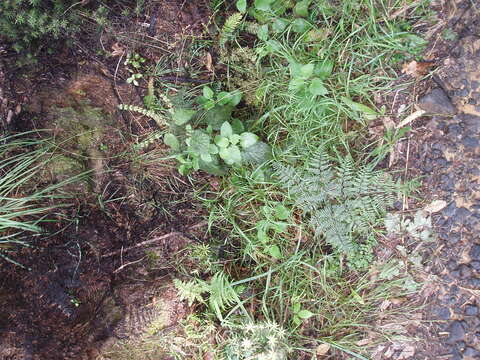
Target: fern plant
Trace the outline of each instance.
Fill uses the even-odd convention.
[[[176,279],[174,280],[174,284],[177,289],[179,296],[181,300],[187,300],[189,307],[195,302],[206,303],[203,296],[208,294],[208,304],[210,308],[221,321],[223,318],[222,313],[229,308],[240,301],[238,295],[238,293],[242,291],[242,287],[233,287],[227,276],[224,272],[220,271],[213,275],[210,281],[207,282],[197,278],[186,282]]]
[[[382,171],[376,171],[369,165],[357,167],[355,163],[351,157],[346,157],[335,167],[330,160],[324,148],[322,146],[308,163],[301,167],[296,167],[279,163],[274,164],[279,183],[288,190],[295,203],[304,213],[309,215],[310,219],[309,223],[315,232],[316,236],[324,238],[333,248],[347,254],[351,254],[360,251],[362,243],[372,231],[373,227],[385,216],[387,207],[392,205],[395,199],[394,193],[395,186]]]
[[[220,32],[220,45],[223,46],[229,41],[233,40],[235,34],[239,27],[241,23],[244,15],[239,12],[236,12],[229,16],[226,20]]]

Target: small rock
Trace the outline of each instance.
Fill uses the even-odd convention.
[[[473,245],[471,249],[469,254],[472,260],[480,260],[480,245]]]
[[[472,261],[470,264],[470,266],[474,269],[478,271],[480,271],[480,261]]]
[[[462,144],[467,147],[473,147],[473,148],[478,146],[479,145],[479,141],[477,138],[469,136],[467,136],[462,140]]]
[[[478,307],[474,305],[467,305],[465,308],[465,315],[470,316],[476,316],[478,313]]]
[[[471,347],[467,347],[464,352],[463,355],[466,357],[471,357],[473,359],[478,359],[480,356],[480,352]]]
[[[457,224],[463,224],[468,217],[471,216],[471,212],[467,209],[463,207],[460,208],[459,207],[455,213],[454,218],[454,219]],[[479,251],[479,256],[480,254],[480,249]]]
[[[456,111],[448,97],[442,89],[438,88],[431,91],[430,93],[419,99],[418,105],[421,109],[426,111],[431,114],[454,115]]]
[[[461,321],[455,321],[450,325],[449,330],[450,335],[447,340],[447,343],[452,344],[463,340],[465,336],[465,331]]]

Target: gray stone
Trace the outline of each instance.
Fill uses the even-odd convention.
[[[470,251],[470,256],[472,260],[480,260],[480,245],[473,245]]]
[[[465,308],[465,315],[470,316],[476,316],[478,313],[478,307],[473,305],[467,305]]]
[[[463,323],[459,321],[455,321],[450,325],[449,330],[450,335],[447,340],[447,343],[452,344],[463,340],[465,336],[465,330],[462,324]]]
[[[439,88],[433,90],[428,94],[424,96],[418,101],[418,105],[422,110],[426,111],[431,114],[448,115],[453,115],[456,113],[456,109],[453,106],[450,100],[443,90]]]
[[[470,357],[474,359],[478,359],[480,356],[480,352],[471,347],[467,347],[464,352],[463,355],[466,357]]]

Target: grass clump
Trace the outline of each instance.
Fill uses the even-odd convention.
[[[43,224],[49,221],[48,215],[64,205],[55,200],[65,200],[70,194],[62,192],[62,188],[81,179],[85,173],[70,177],[60,182],[51,184],[38,182],[34,183],[44,173],[45,169],[55,163],[62,155],[55,155],[58,149],[50,139],[35,139],[31,133],[24,133],[19,135],[2,136],[0,140],[0,257],[19,266],[23,266],[10,255],[15,253],[18,248],[32,246],[33,240],[44,233]]]
[[[204,253],[206,269],[183,269],[182,279],[174,281],[179,295],[204,318],[218,324],[214,353],[220,359],[294,359],[330,357],[366,359],[377,344],[407,333],[375,325],[400,309],[390,306],[392,299],[412,294],[418,288],[405,271],[399,270],[389,277],[391,262],[374,259],[377,240],[382,237],[384,219],[403,187],[393,182],[391,175],[377,167],[393,145],[408,129],[398,129],[399,136],[381,147],[366,143],[366,129],[371,122],[386,114],[387,108],[375,104],[373,95],[387,88],[401,60],[418,55],[424,45],[422,39],[409,32],[406,18],[391,16],[401,8],[401,2],[361,0],[331,1],[239,0],[234,13],[225,17],[210,55],[217,53],[224,70],[223,80],[184,92],[170,88],[168,95],[177,91],[181,100],[155,101],[163,96],[149,84],[146,114],[157,120],[164,143],[170,148],[182,174],[203,170],[218,176],[209,190],[201,189],[196,194],[209,211],[209,226],[215,236]],[[239,146],[243,137],[253,145],[261,143],[268,147],[268,154],[251,163],[245,154],[250,146]],[[215,0],[213,7],[218,13],[223,5]],[[406,15],[415,14],[417,8],[411,7]]]

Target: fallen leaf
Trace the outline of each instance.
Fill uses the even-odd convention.
[[[213,66],[213,62],[212,55],[208,52],[207,51],[206,58],[206,67],[208,71],[213,72],[214,72]]]
[[[427,73],[429,68],[433,66],[435,64],[432,62],[418,62],[414,60],[407,64],[404,64],[402,68],[402,73],[418,78],[423,76]]]
[[[417,110],[417,111],[408,116],[396,126],[397,129],[407,125],[418,118],[422,116],[427,112],[423,110]]]
[[[111,54],[113,57],[120,56],[124,53],[124,49],[120,46],[118,42],[117,42],[112,45],[112,50]]]
[[[323,343],[325,344],[320,344],[316,349],[316,355],[319,356],[323,356],[327,354],[329,352],[330,348],[330,344]]]
[[[446,207],[447,206],[447,202],[443,200],[435,200],[424,208],[424,211],[431,213],[435,213],[440,211]]]

